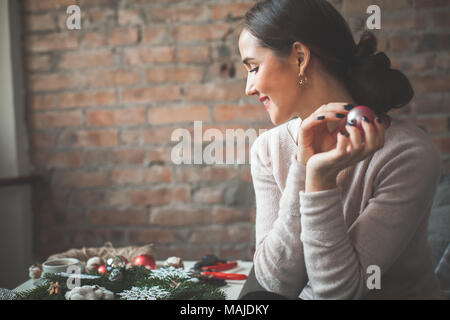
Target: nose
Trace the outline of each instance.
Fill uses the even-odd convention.
[[[257,94],[257,91],[254,85],[253,77],[252,76],[248,76],[247,79],[246,88],[245,92],[247,96],[251,96]]]

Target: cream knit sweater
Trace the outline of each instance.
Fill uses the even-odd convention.
[[[258,137],[251,148],[251,170],[256,197],[256,250],[254,256],[254,267],[258,282],[268,290],[292,298],[299,297],[303,299],[446,299],[435,276],[431,250],[427,242],[428,220],[433,199],[440,176],[440,157],[430,138],[420,129],[399,119],[393,119],[386,133],[385,145],[371,157],[341,171],[337,178],[337,188],[318,192],[305,193],[305,179],[306,167],[296,160],[297,146],[295,140],[302,119],[297,118],[268,131]],[[381,275],[378,285],[376,279],[378,269]]]

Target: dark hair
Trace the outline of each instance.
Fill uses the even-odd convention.
[[[339,12],[327,0],[265,0],[257,3],[246,13],[243,25],[250,33],[258,39],[259,45],[273,50],[276,55],[281,58],[286,58],[290,55],[293,43],[299,41],[308,47],[313,55],[320,59],[326,70],[345,83],[354,100],[359,104],[369,106],[377,113],[385,113],[392,108],[400,108],[410,102],[414,95],[410,82],[402,72],[390,68],[391,62],[384,52],[377,52],[377,39],[373,33],[365,30],[357,46],[348,24]]]

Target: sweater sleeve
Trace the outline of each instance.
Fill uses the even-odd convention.
[[[305,166],[295,160],[290,167],[285,189],[282,194],[279,188],[269,165],[263,160],[258,151],[265,148],[257,148],[256,141],[251,150],[252,159],[251,170],[256,199],[256,248],[254,256],[254,262],[255,274],[258,281],[266,290],[280,294],[290,298],[297,298],[307,282],[306,268],[304,262],[302,245],[300,239],[300,221],[299,190],[304,189],[305,175]]]
[[[350,228],[346,226],[343,215],[343,207],[340,188],[308,193],[300,191],[302,238],[305,260],[311,287],[316,299],[361,299],[368,293],[367,279],[374,273],[367,270],[369,266],[378,267],[381,275],[385,274],[410,242],[420,224],[426,223],[440,175],[440,164],[439,153],[434,147],[423,144],[411,145],[384,156],[387,160],[376,174],[373,196]]]

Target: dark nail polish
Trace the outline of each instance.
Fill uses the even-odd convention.
[[[355,106],[351,104],[347,104],[349,105],[344,106],[344,109],[348,111],[349,111],[355,107]]]
[[[370,123],[370,120],[365,116],[362,117],[363,121],[364,121],[368,123]]]
[[[340,133],[345,136],[348,137],[349,137],[349,134],[343,130],[340,130]]]
[[[354,119],[349,122],[347,122],[347,125],[350,126],[356,126],[356,122]]]
[[[338,118],[344,118],[347,116],[345,114],[337,113],[336,116]]]
[[[325,116],[320,116],[316,119],[319,120],[324,120],[325,118]]]

